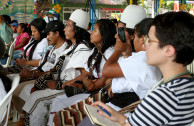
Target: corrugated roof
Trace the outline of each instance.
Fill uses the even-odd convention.
[[[117,3],[110,0],[99,0],[99,3],[102,4],[113,5],[117,5]]]
[[[120,1],[125,1],[123,0],[99,0],[95,3],[97,4],[101,4],[110,5],[119,5],[123,3]],[[62,0],[59,2],[63,3],[67,3],[80,4],[86,4],[86,0],[65,0],[67,1]]]

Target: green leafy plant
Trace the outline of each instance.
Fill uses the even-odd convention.
[[[187,12],[189,12],[191,8],[191,4],[187,4],[185,5],[186,7],[185,8]]]

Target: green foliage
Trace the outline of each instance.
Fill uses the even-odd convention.
[[[191,8],[191,4],[187,4],[185,5],[186,7],[185,8],[187,12],[189,12]]]
[[[138,0],[137,2],[138,6],[140,4],[142,4],[142,0]]]
[[[165,4],[161,7],[163,8],[171,10],[174,10],[174,1],[169,1],[165,2]],[[191,8],[191,4],[185,4],[185,8],[187,12],[189,12]]]
[[[171,10],[175,9],[174,8],[174,1],[169,1],[165,2],[165,4],[161,7],[163,8]]]

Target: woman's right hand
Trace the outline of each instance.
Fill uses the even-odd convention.
[[[113,109],[107,105],[101,102],[98,101],[94,103],[93,102],[92,106],[97,107],[98,105],[102,107],[108,111],[111,115],[112,116],[110,116],[103,111],[100,110],[98,113],[99,113],[99,115],[103,116],[112,121],[120,123],[122,125],[126,124],[125,123],[125,121],[127,117],[121,114]]]
[[[119,51],[124,52],[126,49],[126,43],[123,43],[117,34],[115,35],[116,41],[116,43],[114,47],[115,52],[117,50],[121,50]]]

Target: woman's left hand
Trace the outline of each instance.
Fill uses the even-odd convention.
[[[88,91],[93,91],[95,84],[94,86],[94,82],[97,80],[92,80],[87,77],[86,76],[83,80],[83,82]]]
[[[23,66],[27,65],[27,61],[23,59],[16,59],[15,62],[15,64],[22,66]]]
[[[116,41],[116,43],[114,47],[115,52],[116,50],[120,50],[122,52],[126,50],[126,43],[123,43],[117,34],[115,35]]]

